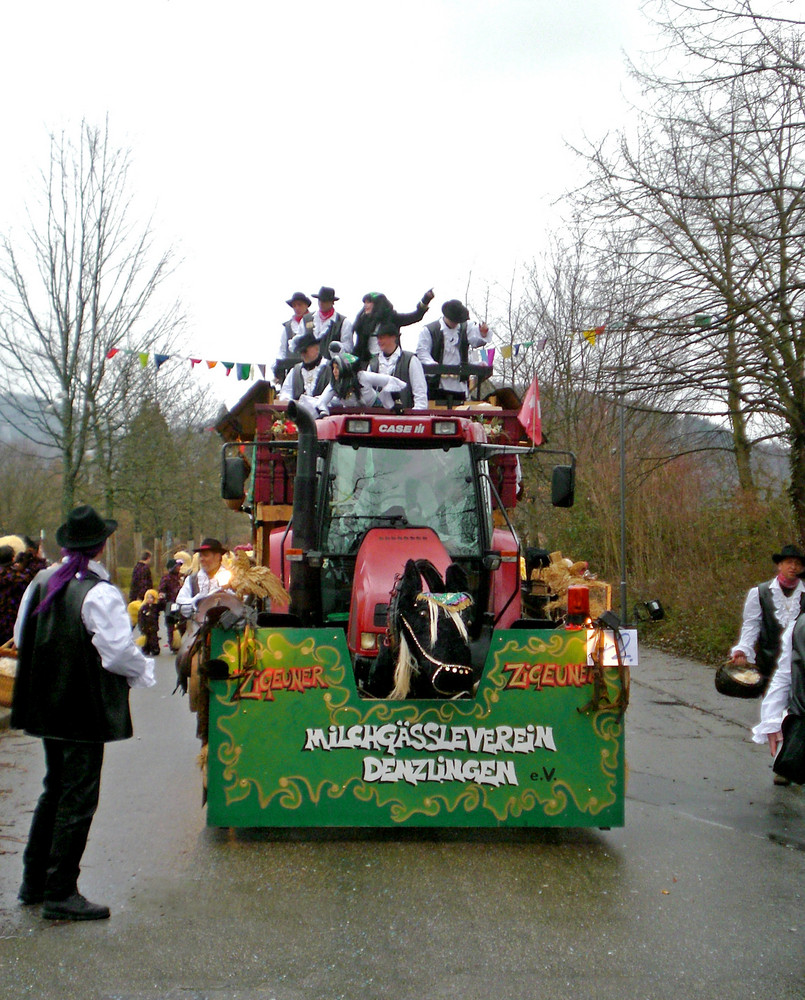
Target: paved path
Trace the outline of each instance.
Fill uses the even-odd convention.
[[[88,897],[111,905],[112,920],[87,925],[51,924],[16,904],[22,849],[43,770],[39,742],[9,730],[0,739],[0,999],[74,1000],[462,1000],[572,998],[635,1000],[802,1000],[805,995],[805,797],[801,788],[774,788],[767,754],[748,740],[758,704],[725,699],[714,692],[712,668],[643,648],[627,717],[628,796],[626,826],[621,830],[405,831],[232,832],[206,829],[196,762],[198,747],[186,700],[171,695],[173,668],[170,656],[159,657],[157,690],[133,693],[136,738],[108,748],[101,803],[85,859],[82,886]]]

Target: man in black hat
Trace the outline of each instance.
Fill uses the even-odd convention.
[[[314,333],[320,344],[321,356],[325,359],[329,358],[329,346],[332,341],[340,341],[346,350],[351,352],[353,339],[352,324],[350,320],[335,310],[335,303],[339,298],[332,287],[322,285],[317,293],[312,296],[318,300],[318,308],[314,315]]]
[[[192,615],[198,603],[204,598],[222,589],[230,589],[231,573],[222,564],[222,557],[228,551],[217,538],[207,537],[202,542],[200,546],[193,550],[199,557],[199,571],[189,573],[176,599],[182,614],[187,618]]]
[[[81,861],[98,801],[105,742],[129,738],[132,734],[129,700],[129,688],[154,686],[153,664],[133,642],[130,620],[121,594],[98,559],[118,523],[103,518],[88,504],[74,509],[55,534],[65,556],[64,561],[38,573],[23,596],[14,632],[19,654],[12,709],[12,725],[43,740],[46,768],[43,792],[34,811],[28,843],[23,854],[23,879],[18,898],[23,905],[43,903],[42,916],[49,919],[88,920],[109,918],[109,907],[89,902],[77,889]]]
[[[395,395],[395,399],[404,408],[428,409],[427,386],[421,362],[412,352],[402,350],[400,346],[400,330],[394,323],[387,321],[378,326],[376,334],[380,352],[370,362],[368,371],[391,375],[405,382],[405,388]]]
[[[805,570],[805,554],[796,546],[787,544],[771,557],[777,568],[777,574],[773,579],[750,589],[745,600],[742,629],[738,643],[731,650],[731,661],[740,668],[752,663],[766,679],[773,673],[779,653],[782,633],[795,621],[801,610],[801,603],[805,590],[800,576]]]
[[[454,299],[442,304],[442,318],[423,327],[419,336],[416,353],[423,365],[432,364],[455,365],[468,363],[469,349],[485,346],[492,337],[487,323],[469,322],[469,311],[460,300]],[[468,383],[457,376],[444,376],[428,379],[431,398],[452,404],[464,402],[469,394]]]
[[[313,332],[305,332],[292,343],[293,349],[301,355],[302,360],[289,371],[284,381],[278,397],[280,401],[300,400],[303,396],[316,407],[318,399],[331,380],[331,365],[328,357],[322,357],[320,342]]]
[[[286,303],[293,309],[293,316],[282,325],[282,331],[274,368],[275,378],[282,379],[288,367],[279,363],[292,360],[295,362],[299,360],[298,355],[294,355],[290,345],[293,340],[307,330],[312,331],[314,326],[314,316],[309,310],[312,301],[302,292],[295,292]]]

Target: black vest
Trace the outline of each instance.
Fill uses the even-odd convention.
[[[319,396],[330,383],[332,376],[330,364],[320,367],[310,396]],[[293,399],[296,400],[300,399],[304,393],[304,383],[302,375],[302,364],[300,363],[293,368],[291,390]]]
[[[330,344],[334,341],[340,341],[341,337],[341,332],[345,317],[336,312],[325,334],[319,341],[321,357],[330,358],[329,350]]]
[[[414,356],[412,352],[402,351],[391,374],[406,383],[405,388],[397,393],[392,393],[392,397],[407,409],[413,408],[414,402],[413,391],[410,384],[409,373],[411,360]],[[372,359],[369,365],[369,370],[378,374],[380,359],[377,354]]]
[[[761,611],[761,624],[756,645],[756,665],[761,674],[769,678],[774,671],[780,648],[780,644],[783,627],[776,617],[773,597],[771,591],[771,586],[769,582],[764,582],[758,586],[758,594]],[[805,602],[805,592],[800,596],[800,614]]]
[[[435,363],[442,364],[444,355],[444,336],[441,326],[441,321],[434,321],[426,326],[431,335],[431,349],[430,353]],[[466,322],[458,325],[460,364],[467,364],[469,355],[469,341]]]
[[[81,609],[86,596],[94,586],[112,586],[90,572],[81,580],[72,580],[43,614],[32,614],[45,595],[48,581],[57,567],[38,573],[32,585],[34,590],[22,631],[12,709],[12,725],[36,736],[87,742],[105,742],[128,738],[133,734],[129,706],[129,686],[126,677],[111,673],[102,667],[100,657],[81,618]]]

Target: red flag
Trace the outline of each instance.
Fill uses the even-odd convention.
[[[525,395],[518,416],[518,420],[525,430],[527,435],[534,444],[538,445],[542,443],[541,420],[541,412],[538,382],[536,375]]]

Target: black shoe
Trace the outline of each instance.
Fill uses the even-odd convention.
[[[36,905],[44,902],[44,891],[33,886],[23,882],[18,893],[18,900],[23,905]]]
[[[111,916],[108,906],[91,903],[77,891],[70,896],[62,900],[51,900],[45,901],[42,911],[42,916],[47,919],[76,920],[86,920],[107,919]]]

